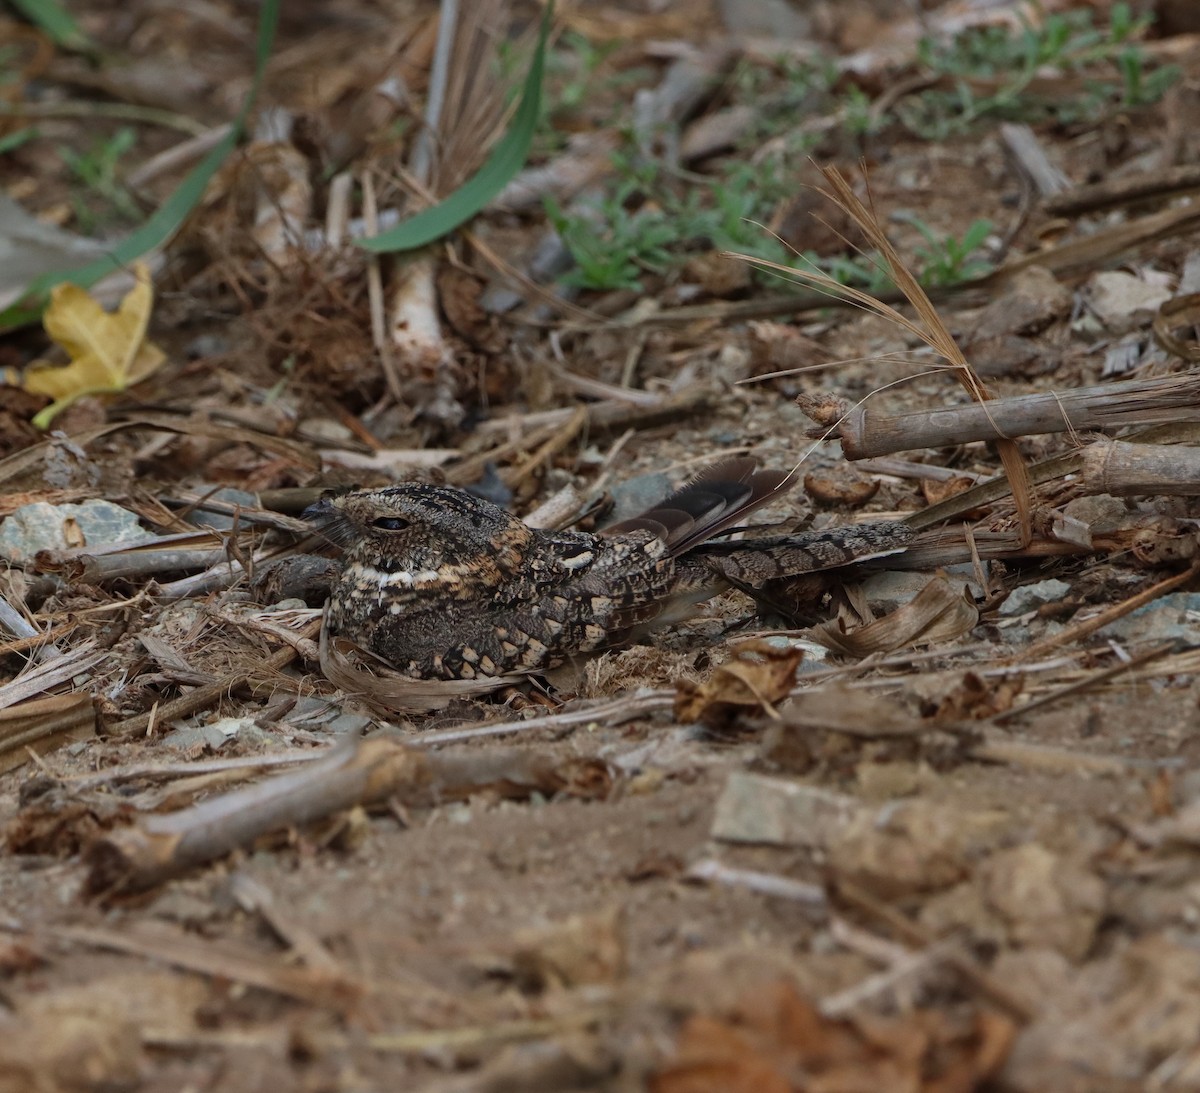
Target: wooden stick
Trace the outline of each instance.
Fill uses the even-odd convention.
[[[1083,449],[1082,478],[1088,492],[1121,495],[1149,495],[1200,496],[1200,447],[1183,445],[1163,446],[1138,444],[1101,438]]]
[[[145,815],[135,826],[116,830],[93,844],[89,852],[90,871],[85,888],[94,895],[145,888],[249,844],[268,832],[301,826],[355,806],[367,806],[395,798],[410,806],[490,788],[512,796],[558,792],[574,780],[594,792],[606,793],[609,782],[603,777],[593,787],[598,772],[595,764],[581,772],[577,761],[563,761],[530,749],[502,748],[458,754],[413,748],[388,735],[350,741],[302,768],[231,792],[174,813]]]
[[[1160,199],[1200,190],[1200,165],[1186,164],[1118,178],[1108,178],[1100,182],[1076,187],[1049,197],[1043,204],[1047,212],[1060,216],[1073,216],[1155,198]]]
[[[987,402],[887,416],[877,412],[871,403],[858,405],[843,418],[836,431],[847,459],[855,460],[923,448],[937,448],[1037,434],[1181,421],[1200,421],[1200,371],[1162,377],[1134,380],[1063,391],[994,399]]]

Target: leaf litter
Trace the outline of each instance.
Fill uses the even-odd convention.
[[[44,322],[72,363],[31,370],[49,346],[30,332],[6,341],[0,405],[4,518],[32,505],[61,537],[0,574],[0,760],[6,829],[3,972],[12,1009],[0,1073],[16,1088],[207,1086],[603,1089],[1198,1089],[1194,958],[1196,578],[1194,324],[1196,208],[1188,162],[1196,54],[1186,28],[1142,23],[1121,6],[936,6],[917,20],[866,3],[790,16],[744,4],[713,49],[695,12],[556,11],[540,88],[528,82],[540,9],[480,9],[458,26],[429,6],[395,19],[363,6],[332,29],[292,12],[269,64],[251,147],[215,173],[196,214],[113,313],[71,285],[56,289]],[[334,556],[297,517],[325,488],[412,478],[464,485],[551,526],[602,521],[607,490],[645,508],[712,455],[737,452],[805,475],[813,513],[794,494],[763,512],[782,529],[893,518],[920,532],[907,552],[787,587],[787,604],[720,596],[688,623],[497,698],[398,679],[323,642],[318,617]],[[79,30],[130,61],[91,78],[95,106],[159,110],[136,123],[139,198],[157,202],[215,146],[189,135],[234,117],[255,72],[254,27],[243,15],[133,6],[136,35],[82,3]],[[400,299],[393,271],[346,241],[390,230],[483,168],[492,206],[413,258],[419,289]],[[70,173],[25,136],[12,161],[39,185],[13,194],[46,223],[75,230]],[[100,499],[138,520],[141,540],[108,543],[55,507]],[[759,268],[788,259],[775,236],[813,253],[792,272],[856,305],[764,280],[723,253],[750,249]],[[1014,84],[977,66],[1016,41],[1039,61]],[[109,119],[56,121],[83,156]],[[179,79],[137,83],[165,43]],[[89,76],[63,57],[38,80]],[[999,100],[1026,120],[993,129]],[[950,87],[970,119],[945,115]]]

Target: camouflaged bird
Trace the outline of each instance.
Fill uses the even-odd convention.
[[[425,679],[467,680],[544,671],[578,654],[591,653],[633,639],[651,626],[679,620],[690,606],[733,586],[752,593],[773,580],[823,570],[904,550],[912,535],[904,523],[881,523],[737,541],[713,541],[792,484],[791,474],[757,470],[753,459],[735,459],[716,464],[646,513],[595,534],[579,531],[552,532],[534,529],[500,507],[455,488],[407,483],[325,498],[305,513],[345,547],[344,567],[332,590],[326,616],[330,635],[347,638],[407,675]]]

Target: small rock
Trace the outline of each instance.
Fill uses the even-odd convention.
[[[660,473],[653,473],[632,478],[613,486],[611,492],[614,504],[608,522],[615,523],[637,516],[662,500],[672,492],[672,486],[668,477]]]
[[[731,842],[756,843],[790,846],[822,846],[859,811],[859,806],[852,797],[795,781],[743,772],[732,772],[717,802],[711,833],[713,838]]]
[[[1138,642],[1178,640],[1193,646],[1200,645],[1200,593],[1177,592],[1164,596],[1103,627],[1098,633],[1099,637]]]
[[[1111,332],[1123,333],[1142,326],[1152,320],[1159,307],[1172,297],[1171,277],[1158,271],[1147,270],[1141,276],[1121,271],[1105,271],[1095,274],[1090,282],[1090,309]]]
[[[367,716],[348,712],[344,712],[327,723],[324,727],[325,731],[335,734],[357,734],[371,724],[371,718]]]
[[[0,526],[0,557],[18,563],[29,561],[41,550],[59,550],[82,546],[100,546],[146,538],[147,534],[140,526],[137,515],[107,501],[91,500],[76,504],[51,505],[45,502],[35,502],[16,509]]]
[[[1011,617],[1024,614],[1046,604],[1061,601],[1071,592],[1071,584],[1057,579],[1049,579],[1014,589],[998,610],[1000,615]]]
[[[1016,275],[1009,290],[1000,295],[982,311],[970,338],[971,344],[1012,335],[1037,335],[1056,320],[1069,314],[1073,303],[1073,293],[1048,271],[1040,267],[1033,267]]]

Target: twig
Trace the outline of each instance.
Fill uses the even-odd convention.
[[[1123,756],[1088,753],[1004,737],[992,737],[971,747],[967,754],[976,761],[1018,766],[1033,770],[1061,774],[1079,774],[1084,773],[1117,777],[1127,777],[1136,772],[1147,773],[1179,766],[1179,761],[1140,760]]]
[[[823,1017],[833,1019],[844,1017],[867,1001],[891,989],[905,979],[928,972],[957,952],[961,955],[961,942],[954,938],[946,938],[927,947],[906,953],[885,970],[866,978],[846,989],[821,1000],[818,1008]]]
[[[1186,164],[1133,175],[1108,178],[1096,183],[1079,186],[1057,194],[1043,204],[1047,212],[1061,216],[1076,216],[1082,213],[1093,212],[1155,198],[1162,199],[1200,190],[1200,165]]]
[[[14,116],[20,118],[55,117],[111,118],[171,128],[185,133],[194,138],[207,137],[209,130],[206,125],[186,115],[154,107],[134,103],[91,100],[62,100],[50,102],[31,102],[23,99],[19,104],[13,104],[0,101],[0,116]]]
[[[1036,658],[1080,640],[1112,622],[1161,596],[1193,581],[1200,572],[1200,564],[1196,564],[1187,570],[1159,582],[1119,603],[1105,608],[1096,614],[1078,623],[1073,624],[1054,634],[1030,645],[1010,658],[1013,663]]]
[[[781,898],[821,908],[827,906],[827,897],[823,887],[780,875],[731,867],[711,857],[695,863],[686,871],[685,879],[730,887],[741,888],[763,895]]]
[[[95,642],[87,641],[78,646],[67,655],[57,657],[23,673],[0,687],[0,710],[25,701],[37,695],[68,682],[80,675],[84,675],[109,655],[105,650],[93,652]]]
[[[1000,126],[1001,140],[1033,184],[1040,196],[1044,199],[1060,193],[1070,185],[1069,180],[1063,172],[1052,164],[1033,130],[1026,124],[1004,123]]]
[[[589,434],[620,431],[630,428],[650,428],[706,411],[715,403],[717,396],[713,390],[693,390],[660,398],[653,404],[616,398],[587,404]],[[526,434],[530,429],[544,427],[561,427],[575,412],[573,406],[529,414],[493,418],[481,423],[476,430],[477,435],[487,437],[497,435]]]
[[[95,735],[96,717],[92,697],[85,693],[50,696],[40,700],[22,703],[0,710],[0,773],[15,769],[29,760],[31,749],[34,755],[43,754],[71,741],[87,739]]]
[[[1175,648],[1175,642],[1165,642],[1126,661],[1122,661],[1106,669],[1088,673],[1080,679],[1058,690],[1042,695],[1037,698],[994,715],[988,719],[993,724],[1001,724],[1061,699],[1089,690],[1125,673],[1157,659]]]
[[[607,794],[607,768],[587,760],[563,760],[529,749],[498,749],[457,754],[416,749],[388,735],[350,741],[303,768],[202,802],[174,813],[143,815],[137,825],[114,831],[91,845],[87,891],[105,895],[144,888],[224,855],[272,831],[303,825],[355,806],[368,806],[395,798],[407,805],[424,804],[489,788],[511,796],[523,796],[533,791],[550,794],[576,784],[592,795]]]

